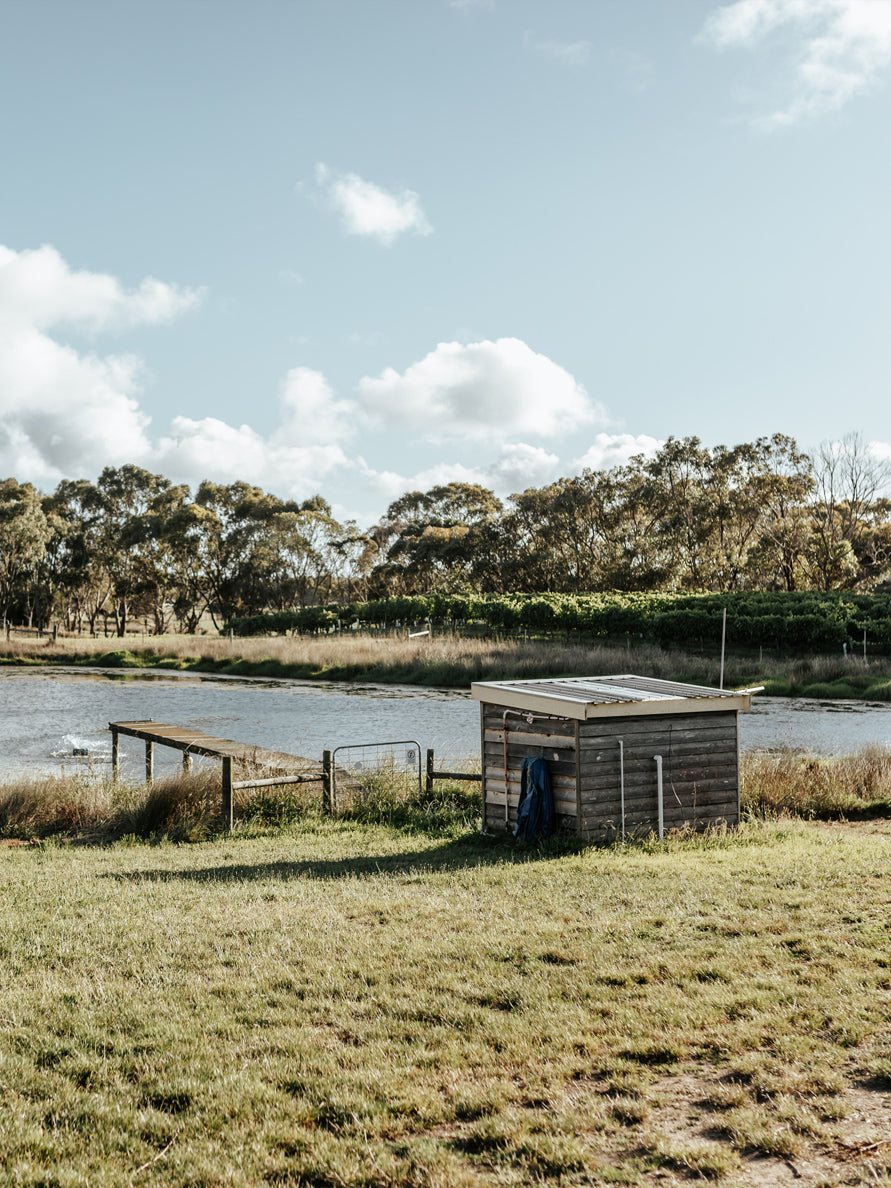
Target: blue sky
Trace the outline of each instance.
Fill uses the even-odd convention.
[[[52,490],[61,477],[96,477],[103,466],[134,462],[183,482],[248,480],[285,497],[323,493],[341,514],[370,522],[402,491],[456,478],[487,483],[502,495],[649,449],[672,433],[726,444],[784,431],[808,446],[855,431],[891,455],[888,402],[891,367],[890,153],[891,0],[187,0],[0,0],[3,42],[0,219],[0,471]]]

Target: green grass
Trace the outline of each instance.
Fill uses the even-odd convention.
[[[821,1155],[825,1183],[886,1183],[891,1159],[886,1133],[847,1118],[847,1095],[866,1084],[879,1103],[891,1088],[891,926],[891,833],[796,822],[750,822],[738,833],[602,850],[558,842],[546,851],[515,850],[507,840],[307,816],[287,829],[264,829],[256,820],[227,838],[196,844],[40,845],[0,851],[0,1088],[0,1182],[12,1185],[407,1185],[683,1183],[694,1177],[731,1183],[752,1154],[778,1161]]]

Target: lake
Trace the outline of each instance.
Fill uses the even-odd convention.
[[[479,708],[468,692],[400,686],[219,677],[210,675],[92,669],[0,667],[0,772],[72,769],[74,748],[89,750],[88,764],[101,765],[110,758],[109,721],[152,719],[195,728],[219,736],[317,759],[323,750],[348,744],[410,740],[435,749],[441,769],[479,755]],[[741,746],[751,749],[791,746],[826,754],[850,752],[870,743],[891,744],[891,704],[754,697],[752,712],[740,714]],[[136,740],[121,739],[124,771],[138,775],[144,762],[144,747]],[[156,747],[156,766],[161,770],[178,766],[180,754]]]

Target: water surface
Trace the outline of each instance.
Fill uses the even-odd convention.
[[[70,769],[76,762],[100,766],[110,760],[109,722],[148,719],[195,728],[217,736],[318,759],[323,749],[349,744],[408,739],[437,751],[437,766],[448,766],[479,754],[479,707],[466,690],[442,690],[403,686],[219,677],[212,675],[90,669],[0,667],[0,772]],[[740,715],[740,740],[744,748],[791,746],[826,754],[850,752],[870,743],[891,744],[891,704],[754,697],[752,711]],[[124,770],[137,774],[144,761],[144,747],[137,740],[121,739]],[[161,769],[179,764],[180,754],[156,747],[156,766]],[[90,751],[88,759],[74,759],[74,749]]]

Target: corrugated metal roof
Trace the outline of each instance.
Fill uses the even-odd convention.
[[[747,693],[626,674],[602,676],[474,683],[471,694],[480,701],[523,709],[550,706],[550,712],[581,719],[616,712],[652,714],[662,712],[694,712],[707,709],[748,709],[751,696]]]

